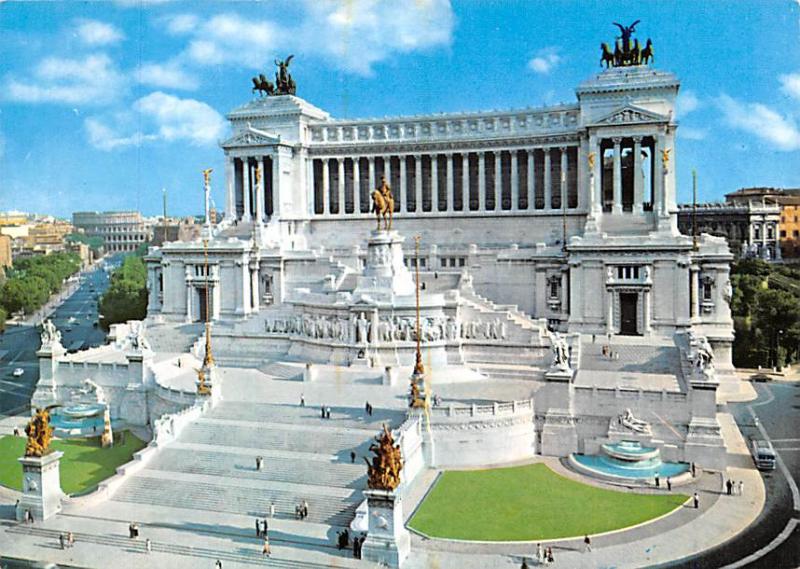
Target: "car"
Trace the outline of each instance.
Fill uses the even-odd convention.
[[[15,377],[21,377],[25,373],[23,368],[15,368],[12,373],[12,376]]]

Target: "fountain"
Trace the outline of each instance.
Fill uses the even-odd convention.
[[[601,445],[602,454],[594,455],[585,455],[574,453],[569,456],[569,464],[577,471],[596,478],[615,481],[640,483],[644,481],[654,479],[656,475],[663,479],[671,478],[673,484],[681,481],[688,474],[690,467],[687,463],[671,462],[662,462],[660,455],[660,449],[643,445],[640,441],[622,440]]]

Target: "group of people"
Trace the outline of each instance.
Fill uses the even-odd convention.
[[[337,533],[337,549],[342,550],[348,548],[350,545],[350,535],[348,529],[345,529]],[[352,545],[354,558],[361,559],[362,546],[366,538],[363,534],[359,537],[354,535]]]
[[[743,481],[736,482],[730,479],[726,480],[726,492],[728,496],[735,495],[743,496]]]
[[[263,467],[263,457],[261,456],[256,456],[255,460],[256,464],[256,469],[257,471],[261,471]]]
[[[373,414],[373,407],[368,400],[365,404],[365,411],[368,416],[372,416]]]
[[[609,345],[603,345],[601,351],[602,355],[607,358],[613,360],[619,360],[619,352],[614,352]]]
[[[295,512],[296,518],[302,520],[308,517],[308,504],[306,500],[302,500],[300,504],[295,507]]]
[[[263,520],[256,518],[255,523],[256,537],[260,537],[268,535],[268,522],[265,517]]]
[[[66,534],[62,533],[59,534],[59,541],[60,547],[63,551],[63,549],[70,548],[74,546],[74,536],[72,532],[67,532]]]
[[[331,417],[331,408],[328,406],[322,405],[321,408],[321,418],[324,419],[330,419]]]
[[[536,548],[536,560],[538,565],[549,564],[554,562],[554,558],[553,554],[552,547],[543,548],[540,542]],[[527,559],[523,558],[521,569],[528,569],[529,567]],[[589,551],[591,550],[589,545]],[[588,539],[588,536],[585,538]]]

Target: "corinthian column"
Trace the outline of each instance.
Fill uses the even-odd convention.
[[[612,209],[613,213],[622,213],[622,190],[621,167],[621,137],[616,137],[612,139],[614,152],[613,161],[613,204]]]
[[[399,155],[399,169],[400,167],[399,177],[400,181],[399,186],[398,197],[400,201],[400,213],[406,213],[407,211],[407,168],[406,155]]]
[[[479,207],[478,211],[482,212],[486,211],[486,183],[485,160],[485,152],[478,152],[478,183],[479,203]]]
[[[454,179],[453,154],[447,154],[446,179],[447,205],[447,211],[451,213],[454,211]]]
[[[353,181],[354,203],[354,214],[361,214],[361,202],[360,179],[360,158],[356,157],[353,160]]]
[[[518,150],[512,150],[510,155],[511,157],[510,169],[511,183],[511,211],[519,211],[519,182],[518,159]]]
[[[323,170],[322,168],[323,188],[323,215],[328,215],[330,212],[330,187],[329,164],[329,158],[326,157],[322,159]]]
[[[249,221],[252,219],[251,210],[250,170],[249,157],[242,158],[242,176],[243,198],[244,208],[243,221]]]
[[[550,148],[544,148],[544,197],[545,205],[544,209],[548,210],[552,209],[552,191],[551,168],[551,163]]]

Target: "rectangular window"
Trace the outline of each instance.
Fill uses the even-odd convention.
[[[447,266],[447,259],[445,258],[441,258],[440,260],[440,264],[443,268]]]
[[[460,258],[459,261],[459,267],[464,267],[465,265],[465,258]],[[795,231],[795,234],[797,234],[797,231]]]
[[[780,233],[781,238],[786,238],[786,230],[781,230]]]

